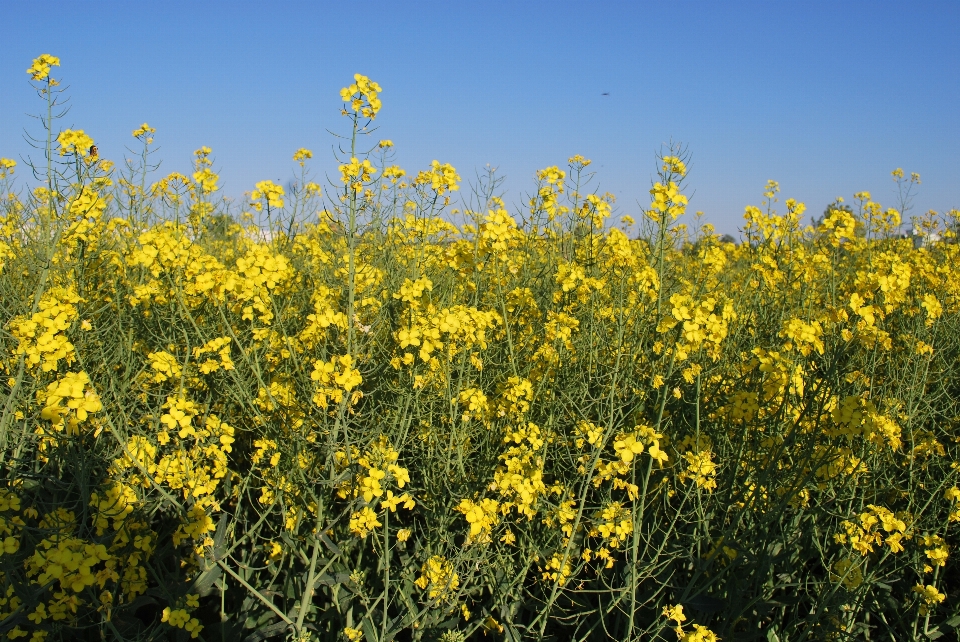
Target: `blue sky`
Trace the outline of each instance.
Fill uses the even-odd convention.
[[[287,182],[293,175],[292,153],[300,146],[313,149],[316,174],[335,173],[329,130],[344,131],[338,92],[359,71],[383,86],[379,137],[395,141],[398,162],[409,171],[423,169],[434,159],[454,164],[465,180],[489,163],[506,177],[507,202],[519,206],[532,186],[534,172],[578,153],[592,159],[598,189],[616,194],[619,214],[635,214],[647,200],[656,149],[673,138],[688,145],[693,157],[690,176],[691,210],[702,210],[721,232],[737,233],[745,204],[759,204],[766,180],[780,180],[783,198],[798,198],[816,215],[834,198],[867,189],[884,205],[894,205],[893,168],[923,175],[914,213],[960,207],[960,2],[616,2],[310,2],[45,2],[6,0],[0,5],[0,156],[18,159],[30,151],[21,136],[42,104],[29,88],[24,70],[39,53],[59,55],[73,106],[64,126],[84,129],[96,139],[102,156],[120,161],[133,129],[145,121],[156,127],[163,173],[188,170],[192,151],[203,144],[212,147],[226,195],[239,196],[263,178]]]

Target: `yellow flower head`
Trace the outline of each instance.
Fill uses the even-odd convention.
[[[680,638],[680,642],[716,642],[721,639],[708,628],[702,625],[694,624],[694,630],[687,633]]]
[[[352,111],[372,120],[375,118],[381,107],[381,102],[378,96],[382,88],[375,82],[360,74],[354,74],[354,83],[340,90],[340,94],[344,103],[348,103]],[[345,108],[344,113],[348,113]]]
[[[283,187],[275,184],[270,180],[258,182],[256,188],[251,194],[251,201],[258,201],[264,198],[270,208],[282,208],[284,205],[284,191]],[[259,211],[263,208],[261,203],[254,203],[254,207]]]
[[[132,136],[136,138],[140,137],[145,136],[149,137],[156,132],[156,128],[150,127],[147,123],[143,123],[141,126],[132,132]]]
[[[391,184],[396,184],[399,179],[406,175],[406,171],[396,165],[387,167],[383,170],[383,174],[384,178],[390,180]]]
[[[217,190],[217,181],[220,179],[218,175],[207,167],[205,167],[193,174],[194,181],[198,184],[202,193],[207,194],[211,193]]]
[[[563,183],[566,173],[558,168],[557,165],[540,170],[538,170],[536,174],[538,180],[544,181],[550,185],[555,185],[559,186],[558,192],[563,193]]]
[[[194,151],[195,160],[194,161],[195,168],[199,169],[199,168],[212,165],[212,161],[209,156],[212,154],[212,149],[206,146],[202,146],[202,147]]]
[[[495,499],[483,499],[478,502],[463,498],[455,510],[463,514],[470,526],[470,538],[488,542],[491,529],[499,523],[500,504]]]
[[[671,222],[683,214],[688,203],[687,197],[681,193],[675,182],[669,181],[667,186],[657,182],[650,191],[653,198],[648,215],[658,221],[666,214]]]
[[[663,163],[662,168],[663,172],[676,174],[682,177],[686,175],[687,171],[686,165],[679,157],[673,156],[667,156],[662,159]]]
[[[927,605],[942,603],[946,597],[944,593],[940,593],[936,587],[932,585],[927,585],[917,584],[913,589]]]
[[[428,592],[428,599],[448,600],[459,587],[459,574],[455,572],[453,564],[443,556],[434,555],[425,562],[421,569],[421,575],[413,582],[422,590]]]
[[[0,158],[0,180],[4,179],[8,176],[14,173],[14,167],[18,164],[14,160],[6,158]]]
[[[364,537],[370,532],[382,525],[377,516],[371,508],[368,506],[352,514],[349,523],[349,527],[350,531],[360,538]]]
[[[346,164],[340,165],[339,169],[341,173],[341,181],[345,184],[349,185],[358,193],[363,190],[363,183],[370,181],[373,174],[377,171],[367,159],[360,161],[355,157],[351,157],[350,163]]]
[[[449,190],[450,192],[459,190],[459,185],[460,177],[453,166],[449,164],[441,164],[438,160],[433,160],[431,164],[431,169],[427,171],[423,171],[419,172],[414,182],[417,185],[427,185],[439,195],[443,195]]]
[[[59,154],[62,156],[68,154],[75,154],[81,157],[86,158],[94,144],[94,140],[82,130],[65,130],[58,135],[57,140],[60,146]]]
[[[671,607],[664,607],[663,612],[663,616],[674,621],[679,625],[687,619],[683,612],[683,605],[676,605]]]
[[[311,159],[313,155],[311,150],[304,148],[299,148],[293,156],[293,160],[298,161],[302,167],[304,165],[306,160]]]
[[[32,61],[32,66],[25,71],[31,75],[31,79],[40,81],[45,80],[49,77],[50,70],[54,66],[60,66],[60,59],[49,54],[43,54]]]

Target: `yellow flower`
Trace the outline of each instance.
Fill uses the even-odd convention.
[[[284,205],[284,191],[283,187],[275,184],[269,180],[257,182],[256,188],[250,195],[252,201],[266,200],[269,208],[282,208]],[[259,212],[262,208],[262,204],[256,202],[254,206]]]
[[[38,625],[48,617],[48,614],[46,610],[46,605],[42,602],[37,605],[35,610],[27,618]]]
[[[618,502],[613,502],[604,508],[596,515],[597,523],[595,534],[605,539],[611,548],[616,549],[633,531],[633,521],[631,511]]]
[[[390,180],[391,184],[396,184],[399,179],[406,175],[406,171],[398,166],[388,166],[383,171],[383,177]]]
[[[458,191],[460,178],[451,164],[442,164],[435,160],[431,161],[431,169],[427,171],[420,171],[414,181],[414,185],[428,185],[438,195],[443,195],[448,191]]]
[[[633,459],[635,455],[640,455],[644,450],[644,444],[637,440],[637,436],[632,433],[630,434],[622,434],[617,437],[614,442],[614,448],[617,454],[624,463],[630,463]]]
[[[378,519],[376,513],[368,506],[352,514],[349,523],[349,530],[358,537],[363,538],[371,531],[382,525]]]
[[[676,605],[669,607],[665,606],[663,609],[663,616],[674,621],[679,625],[687,619],[683,612],[683,608],[682,605]]]
[[[14,172],[14,167],[18,164],[14,160],[6,158],[0,158],[0,180],[4,179],[13,174]]]
[[[341,173],[341,182],[351,187],[354,191],[358,193],[362,191],[365,183],[370,181],[373,174],[377,171],[367,158],[360,162],[356,157],[352,157],[348,164],[339,165],[339,170]]]
[[[893,553],[898,553],[903,551],[904,547],[901,542],[903,538],[903,533],[895,533],[886,537],[885,542],[889,547]]]
[[[193,174],[193,178],[200,188],[201,192],[204,194],[209,194],[217,190],[217,181],[219,180],[219,176],[207,167],[204,167]]]
[[[40,81],[48,78],[51,67],[56,66],[60,66],[60,59],[49,54],[43,54],[32,61],[32,66],[25,71],[31,75],[31,79]]]
[[[662,171],[666,173],[672,173],[677,174],[682,177],[686,175],[687,170],[684,162],[679,157],[673,156],[667,156],[662,159],[663,163],[662,167]]]
[[[283,554],[283,548],[279,542],[273,541],[265,545],[266,552],[270,561],[276,561],[282,558]]]
[[[934,294],[925,294],[920,305],[927,311],[928,321],[928,325],[932,325],[932,321],[940,317],[943,311],[943,307],[942,305]]]
[[[717,465],[711,460],[713,456],[711,450],[703,450],[699,452],[688,451],[684,453],[684,457],[688,463],[688,468],[680,473],[680,478],[684,480],[689,479],[693,480],[697,486],[711,491],[717,487],[715,477]]]
[[[190,633],[192,638],[197,638],[204,627],[199,622],[198,618],[191,618],[189,614],[186,610],[181,608],[173,609],[167,607],[163,610],[161,621],[167,623],[171,626],[182,629]]]
[[[11,536],[7,536],[3,541],[0,547],[0,551],[4,554],[11,555],[19,550],[20,543],[18,538]]]
[[[925,585],[918,583],[912,590],[917,593],[922,601],[918,609],[921,616],[925,616],[929,614],[937,604],[944,602],[946,595],[938,591],[936,587],[932,585]]]
[[[313,155],[311,150],[304,148],[299,148],[293,156],[293,160],[298,161],[302,167],[307,159],[311,159]]]
[[[721,639],[707,627],[697,624],[693,624],[694,630],[687,633],[680,638],[680,642],[717,642]]]
[[[349,103],[350,109],[366,118],[374,120],[382,105],[378,94],[383,90],[377,83],[360,74],[354,74],[354,83],[340,90],[340,96],[344,103]]]
[[[396,508],[401,504],[404,504],[404,508],[410,509],[414,506],[410,505],[413,501],[411,496],[407,493],[397,496],[395,496],[393,492],[388,490],[386,499],[382,501],[381,505],[388,509],[392,512],[396,512]]]
[[[80,157],[85,158],[89,156],[90,151],[94,144],[94,140],[82,130],[68,130],[63,131],[58,135],[57,140],[60,146],[59,154],[62,156],[68,154],[75,154]]]
[[[427,591],[429,600],[438,599],[444,601],[448,601],[459,587],[459,576],[454,570],[453,564],[443,556],[435,555],[428,559],[421,569],[421,575],[413,582],[422,590]]]
[[[653,197],[650,207],[651,217],[657,221],[661,220],[662,216],[666,215],[670,221],[674,220],[684,213],[688,200],[686,196],[679,192],[679,188],[675,182],[669,181],[666,186],[658,182],[651,188],[650,193]]]
[[[481,541],[489,540],[490,530],[499,523],[499,517],[500,504],[494,499],[483,499],[478,502],[463,498],[455,510],[463,514],[470,526],[470,538],[477,538]]]
[[[132,132],[132,136],[136,138],[147,136],[148,137],[156,132],[156,128],[150,127],[147,123],[143,123],[141,126]]]
[[[410,482],[410,478],[407,469],[393,464],[388,465],[388,469],[391,473],[395,482],[399,488],[403,488],[405,484]],[[405,500],[406,503],[409,500]]]
[[[502,634],[504,630],[504,628],[496,619],[489,615],[482,623],[482,627],[484,631],[495,632]]]

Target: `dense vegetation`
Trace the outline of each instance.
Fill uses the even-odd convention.
[[[99,156],[89,134],[58,128],[57,58],[41,55],[28,72],[45,105],[31,191],[14,183],[16,162],[0,159],[0,544],[0,632],[10,639],[401,640],[761,640],[933,640],[957,626],[958,418],[960,414],[960,253],[951,233],[959,213],[923,216],[917,227],[944,240],[918,245],[894,234],[919,177],[895,172],[901,207],[885,210],[864,193],[804,228],[804,204],[788,199],[779,213],[776,182],[767,184],[764,207],[746,207],[742,244],[722,242],[708,224],[685,226],[687,160],[683,149],[664,150],[643,220],[612,223],[613,200],[592,190],[586,158],[540,171],[527,207],[511,215],[491,173],[464,190],[454,168],[438,162],[413,176],[391,163],[392,143],[365,136],[380,109],[379,86],[362,76],[341,92],[347,132],[341,142],[340,183],[322,187],[310,179],[308,149],[294,155],[300,175],[293,191],[265,180],[233,206],[220,197],[210,149],[196,151],[194,173],[151,180],[153,129],[145,124],[133,133],[143,155],[119,167]]]

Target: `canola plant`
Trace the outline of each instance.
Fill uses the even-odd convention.
[[[155,130],[145,123],[132,133],[142,155],[119,166],[100,156],[89,133],[57,128],[63,95],[54,71],[61,61],[45,53],[27,71],[43,104],[32,188],[20,186],[16,161],[0,159],[0,634],[10,640],[480,640],[754,640],[953,639],[960,619],[956,562],[960,372],[960,255],[954,236],[960,212],[928,213],[915,223],[939,243],[916,244],[895,234],[920,178],[894,171],[902,206],[885,209],[863,192],[804,227],[805,205],[789,198],[778,212],[778,185],[768,183],[763,207],[746,207],[742,244],[727,243],[686,209],[687,154],[676,146],[659,154],[649,208],[615,223],[613,198],[593,191],[587,158],[539,171],[528,203],[511,214],[492,172],[465,190],[456,169],[438,161],[410,175],[395,164],[391,140],[371,141],[369,131],[382,106],[380,85],[360,75],[340,92],[345,124],[338,179],[323,187],[311,178],[309,149],[295,151],[295,189],[264,181],[232,205],[222,197],[211,149],[196,150],[192,173],[151,178]]]

